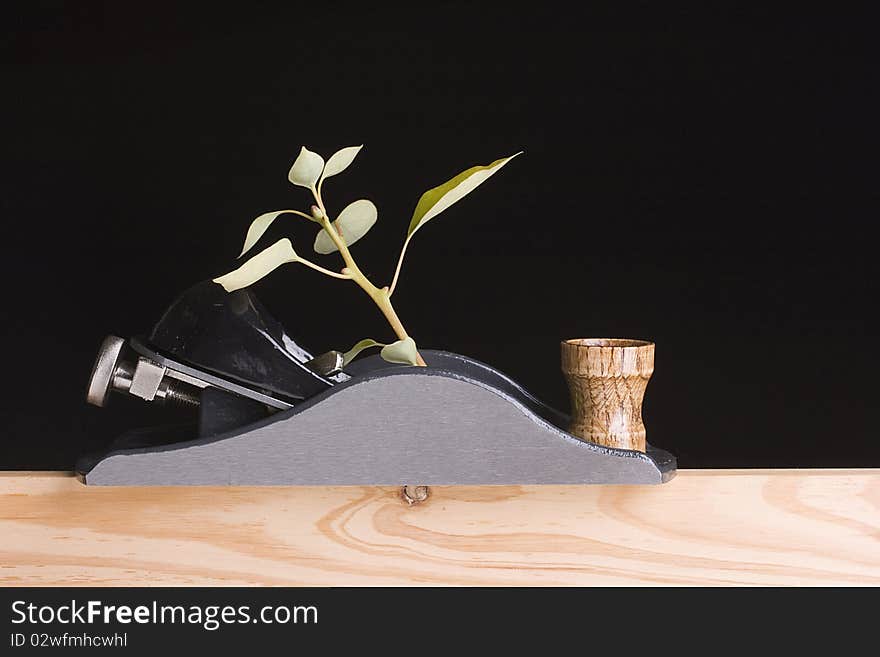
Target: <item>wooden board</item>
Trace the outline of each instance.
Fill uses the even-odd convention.
[[[347,487],[275,488],[87,488],[65,473],[0,473],[0,583],[7,585],[444,585],[880,585],[880,470],[876,470],[685,471],[663,486],[571,486],[437,487],[425,503],[409,507],[397,488]]]

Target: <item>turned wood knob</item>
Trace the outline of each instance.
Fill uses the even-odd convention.
[[[584,440],[610,447],[642,451],[646,448],[646,434],[641,411],[645,389],[653,371],[655,346],[652,342],[624,339],[587,338],[567,340],[561,343],[561,355],[562,369],[570,391],[571,403],[570,433]]]

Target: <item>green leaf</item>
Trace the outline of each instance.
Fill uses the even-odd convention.
[[[333,225],[343,238],[349,247],[364,236],[377,221],[377,208],[372,202],[366,199],[360,199],[347,206],[341,213]],[[335,244],[326,231],[323,229],[317,234],[314,245],[314,249],[317,253],[326,255],[338,250]]]
[[[521,152],[511,156],[499,159],[486,166],[475,166],[464,171],[445,183],[424,193],[417,204],[412,217],[407,234],[408,239],[425,223],[451,206],[476,188]]]
[[[362,351],[369,348],[378,346],[382,347],[387,346],[372,339],[364,339],[355,344],[352,348],[343,354],[343,359],[342,368],[346,366]]]
[[[384,360],[393,363],[413,365],[417,365],[418,353],[415,341],[412,338],[408,337],[403,340],[397,341],[382,348],[380,355]]]
[[[249,286],[262,278],[282,264],[290,262],[295,262],[300,259],[295,252],[289,239],[283,238],[274,244],[248,260],[237,269],[212,281],[219,284],[229,293]]]
[[[288,177],[291,183],[300,186],[308,188],[313,188],[319,179],[324,168],[324,161],[322,157],[316,153],[309,151],[304,145],[291,168]]]
[[[327,178],[338,174],[345,170],[353,161],[364,145],[356,146],[343,148],[330,157],[323,171],[322,178]]]
[[[286,210],[276,211],[263,214],[254,219],[249,228],[246,237],[242,250],[238,257],[242,256],[253,247],[278,216],[287,213],[294,213],[296,211]]]

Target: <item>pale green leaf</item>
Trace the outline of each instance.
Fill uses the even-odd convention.
[[[289,177],[290,182],[296,185],[308,188],[313,188],[316,184],[320,177],[324,168],[324,161],[322,157],[316,153],[310,151],[303,145],[300,153],[296,159],[289,172]]]
[[[464,171],[445,183],[424,193],[417,204],[408,229],[407,238],[411,237],[425,223],[445,210],[475,189],[521,152],[511,156],[499,159],[486,166],[475,166]]]
[[[338,174],[345,170],[353,161],[364,145],[347,147],[340,150],[330,157],[325,166],[322,177],[325,179]]]
[[[249,259],[237,269],[223,276],[213,279],[213,282],[220,284],[229,293],[249,286],[262,278],[282,264],[299,260],[289,239],[283,238],[271,246]]]
[[[342,366],[343,368],[349,364],[359,353],[366,349],[373,347],[383,347],[387,345],[376,341],[372,339],[364,339],[355,344],[352,348],[343,354],[343,361]]]
[[[403,340],[397,341],[382,348],[380,355],[384,360],[393,363],[413,365],[418,365],[418,350],[415,342],[412,338],[408,337]]]
[[[377,221],[377,208],[372,202],[366,199],[360,199],[347,206],[340,214],[333,225],[343,238],[349,247],[364,236]],[[326,255],[338,250],[335,244],[326,231],[323,229],[317,234],[314,245],[314,249],[317,253]]]
[[[294,211],[288,210],[282,210],[263,214],[254,219],[249,228],[246,237],[242,250],[238,257],[242,256],[252,248],[279,215],[287,213],[295,213]]]

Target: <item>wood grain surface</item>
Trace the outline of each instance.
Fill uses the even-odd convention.
[[[420,505],[409,506],[398,488],[344,487],[279,488],[88,488],[66,473],[0,473],[0,583],[7,585],[828,585],[880,585],[880,470],[681,471],[673,481],[661,486],[436,487]]]

